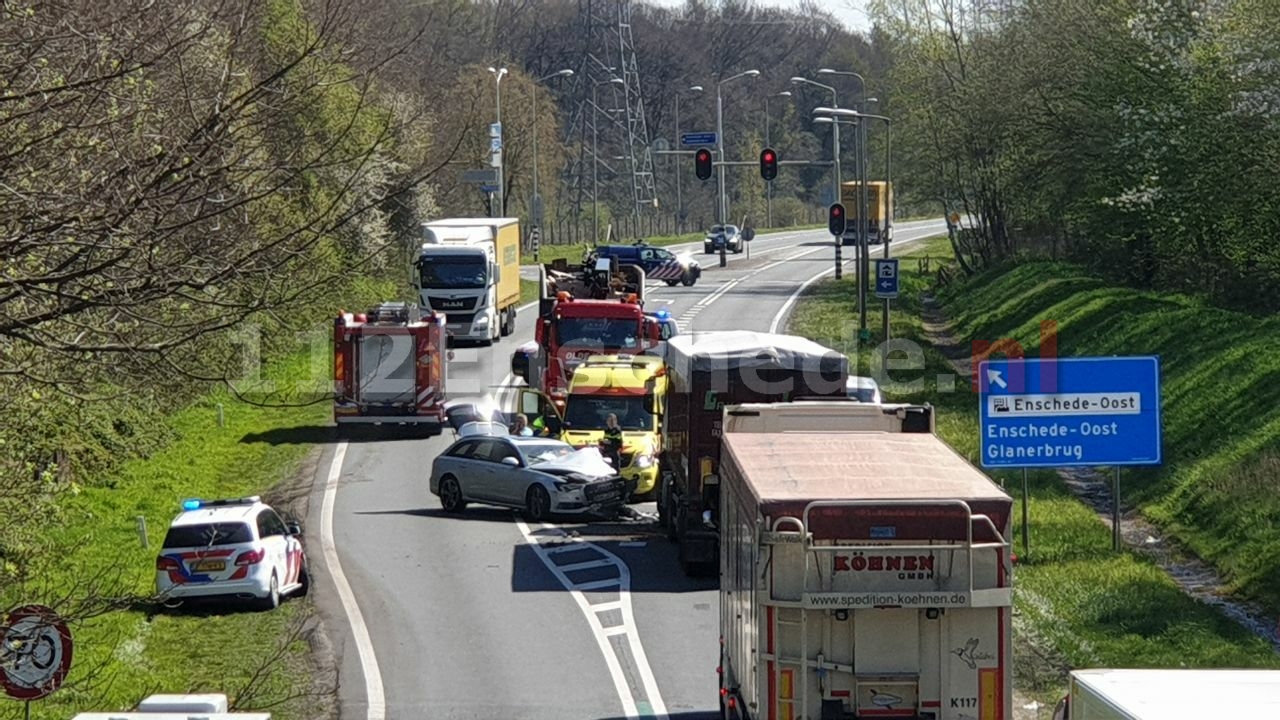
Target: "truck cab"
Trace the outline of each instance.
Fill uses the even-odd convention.
[[[446,315],[446,329],[451,338],[490,344],[514,331],[519,294],[519,252],[520,232],[517,218],[453,218],[422,224],[422,243],[416,254],[411,277],[424,307]]]
[[[656,456],[661,444],[662,414],[666,393],[666,376],[664,362],[658,357],[619,354],[592,356],[576,368],[572,377],[563,416],[563,440],[577,447],[596,445],[602,441],[607,415],[614,414],[624,432],[619,469],[634,497],[648,497],[655,491],[659,474]]]
[[[616,259],[599,258],[592,264],[569,264],[561,259],[540,269],[541,298],[534,340],[521,346],[512,356],[511,373],[546,394],[563,410],[574,370],[591,355],[639,354],[657,346],[664,326],[643,312],[645,273],[639,266],[619,264]]]

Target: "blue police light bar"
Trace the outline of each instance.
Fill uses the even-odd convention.
[[[660,309],[655,313],[655,317],[661,320],[664,320],[670,317],[670,312],[664,309]]]
[[[185,499],[182,503],[182,508],[186,511],[192,511],[200,509],[204,507],[217,507],[237,505],[251,505],[261,501],[258,495],[239,498],[232,498],[211,500],[207,501],[200,499]]]

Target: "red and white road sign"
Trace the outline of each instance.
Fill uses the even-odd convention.
[[[28,701],[42,698],[57,690],[65,679],[72,661],[72,639],[66,623],[50,608],[40,605],[25,605],[7,612],[0,630],[3,634],[0,644],[0,683],[9,697]]]

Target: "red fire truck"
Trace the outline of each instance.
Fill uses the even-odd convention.
[[[441,426],[445,420],[447,340],[444,315],[433,313],[423,316],[418,306],[400,302],[386,302],[364,313],[339,313],[334,328],[334,418],[339,427],[352,424],[393,424]]]
[[[589,357],[595,355],[639,354],[658,345],[662,338],[662,323],[643,312],[645,272],[636,265],[619,265],[616,259],[602,258],[590,265],[574,264],[561,260],[540,267],[541,300],[534,341],[522,345],[512,356],[512,373],[548,396],[559,408],[563,409],[574,369]]]

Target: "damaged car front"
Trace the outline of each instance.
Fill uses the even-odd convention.
[[[556,442],[563,447],[551,448],[546,440],[537,443],[538,448],[531,447],[526,456],[529,469],[550,477],[548,482],[552,503],[551,511],[558,514],[616,514],[625,501],[625,483],[618,473],[595,446],[575,450],[566,444]]]

